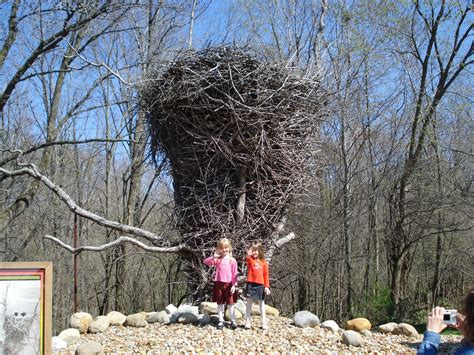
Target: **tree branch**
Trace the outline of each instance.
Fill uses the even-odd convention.
[[[280,249],[284,244],[285,244],[289,242],[295,238],[296,237],[295,233],[292,232],[287,235],[275,241],[273,245],[269,247],[266,257],[267,262],[270,263],[276,248]]]
[[[110,0],[104,2],[104,4],[89,16],[74,23],[69,25],[65,25],[61,30],[55,33],[45,40],[40,41],[40,42],[36,48],[17,70],[13,76],[5,86],[3,92],[0,92],[0,112],[2,112],[11,95],[23,76],[31,67],[36,60],[38,58],[42,55],[57,47],[62,40],[71,32],[83,26],[98,17],[109,9],[111,2]],[[71,16],[65,20],[65,24],[69,20]]]
[[[70,145],[90,143],[99,142],[126,142],[130,139],[98,139],[91,138],[91,139],[71,141],[58,141],[46,142],[36,146],[32,147],[27,150],[23,152],[23,151],[18,149],[14,150],[0,150],[0,152],[8,152],[13,154],[13,156],[4,159],[0,161],[0,166],[2,166],[9,162],[17,159],[22,156],[29,154],[38,150],[52,146],[59,145]]]
[[[2,68],[9,51],[15,40],[18,30],[17,25],[18,23],[17,18],[17,14],[20,2],[19,0],[15,0],[13,3],[8,23],[8,33],[3,46],[0,51],[0,68]]]
[[[105,250],[118,245],[125,242],[133,244],[147,251],[165,253],[176,253],[182,251],[191,251],[184,244],[180,244],[176,246],[168,247],[164,247],[150,246],[131,237],[122,236],[111,242],[107,243],[97,246],[83,246],[75,248],[50,235],[45,235],[44,238],[50,240],[71,252],[72,253],[77,255],[84,251],[92,251],[96,252]]]
[[[130,234],[144,238],[152,242],[163,241],[164,238],[148,231],[135,227],[112,221],[79,207],[69,195],[57,185],[55,184],[45,176],[40,173],[34,164],[28,164],[29,167],[25,167],[17,170],[11,171],[1,168],[0,169],[0,173],[5,176],[0,176],[0,181],[7,177],[11,177],[24,175],[28,175],[40,181],[49,189],[57,195],[68,207],[72,212],[82,217],[92,221],[104,227],[113,229],[125,233]]]

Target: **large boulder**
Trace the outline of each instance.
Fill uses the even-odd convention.
[[[73,328],[78,329],[80,333],[84,334],[86,333],[93,318],[89,313],[83,312],[79,312],[72,314],[70,318],[70,327]]]
[[[397,326],[392,332],[393,334],[398,335],[403,335],[411,337],[417,337],[419,334],[415,328],[411,325],[406,323],[401,323],[397,325]]]
[[[55,337],[52,337],[52,351],[55,352],[60,351],[58,350],[66,349],[68,345],[68,343],[57,336],[53,336]]]
[[[176,312],[183,313],[191,313],[197,316],[198,316],[199,312],[199,308],[198,306],[194,306],[187,304],[182,304],[177,308]]]
[[[280,311],[275,308],[267,305],[265,305],[265,309],[266,315],[275,316],[279,316]],[[260,308],[258,304],[254,303],[252,306],[252,315],[260,316]]]
[[[71,328],[63,330],[60,334],[59,332],[58,338],[68,344],[72,343],[80,339],[80,333],[78,329],[72,328]]]
[[[210,315],[214,314],[217,314],[218,312],[218,306],[216,302],[202,302],[199,307],[200,314],[201,313]]]
[[[200,327],[201,326],[205,326],[211,323],[211,318],[209,314],[203,313],[205,314],[200,314],[198,317]]]
[[[165,307],[165,311],[169,314],[173,314],[177,309],[173,304],[169,304],[169,305]]]
[[[342,340],[344,344],[357,347],[363,345],[364,341],[362,337],[358,332],[351,330],[347,330],[343,332],[342,336]]]
[[[131,314],[127,316],[126,320],[125,325],[133,327],[144,327],[148,325],[148,323],[146,320],[147,315],[144,311],[139,313]]]
[[[273,307],[266,305],[265,306],[266,315],[273,316],[279,316],[280,312],[279,310]]]
[[[90,324],[88,330],[91,333],[99,333],[103,332],[108,329],[108,328],[110,324],[110,320],[108,316],[99,316],[95,318],[94,318]]]
[[[333,332],[338,332],[340,328],[338,324],[333,320],[328,320],[320,324],[321,328],[322,328],[330,330]]]
[[[209,314],[210,319],[210,323],[213,324],[218,324],[219,320],[219,319],[218,315],[214,314],[210,315]]]
[[[169,314],[165,311],[162,311],[158,312],[152,312],[147,314],[147,318],[146,319],[148,323],[159,323],[166,324],[170,323],[170,318]]]
[[[304,311],[299,311],[294,314],[293,319],[294,324],[298,327],[304,328],[307,327],[314,327],[320,324],[320,321],[318,317],[309,311],[303,310]]]
[[[236,320],[242,319],[243,317],[242,313],[235,307],[234,306]],[[231,320],[230,312],[229,308],[227,308],[225,314],[225,319],[227,320]]]
[[[390,323],[383,324],[379,326],[378,326],[377,330],[381,333],[385,334],[392,333],[395,328],[396,328],[398,324],[394,322],[390,322]]]
[[[170,323],[174,323],[179,322],[179,318],[180,318],[182,314],[189,313],[194,315],[193,319],[193,323],[195,319],[196,321],[199,314],[199,307],[186,304],[183,304],[178,307],[175,312],[173,312],[170,316]],[[191,320],[190,316],[185,316],[186,321]]]
[[[184,312],[180,314],[177,320],[178,323],[183,324],[198,324],[199,320],[197,315],[191,312]]]
[[[244,318],[246,314],[246,307],[245,303],[241,300],[239,299],[235,304],[236,309],[241,313]]]
[[[369,320],[365,318],[356,318],[351,320],[347,321],[346,326],[346,330],[353,330],[359,332],[363,330],[370,330],[372,326]]]
[[[126,320],[126,316],[123,314],[119,312],[115,311],[112,311],[108,313],[107,316],[109,319],[111,327],[112,326],[120,326],[124,324]]]

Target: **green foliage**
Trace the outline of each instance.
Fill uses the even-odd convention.
[[[390,289],[387,287],[378,288],[377,286],[375,294],[369,295],[365,298],[365,302],[363,301],[360,305],[360,316],[368,319],[374,324],[379,324],[387,322],[392,320],[388,318],[389,310],[393,308],[393,305],[390,296]]]

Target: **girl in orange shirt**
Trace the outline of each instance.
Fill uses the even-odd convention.
[[[257,300],[259,305],[261,317],[261,329],[268,329],[268,325],[266,319],[265,304],[264,300],[266,295],[270,295],[268,263],[265,261],[263,246],[261,242],[253,242],[249,249],[247,251],[247,256],[245,260],[247,265],[248,274],[247,275],[247,285],[245,294],[247,298],[246,309],[246,318],[245,329],[251,329],[251,313],[254,300]]]

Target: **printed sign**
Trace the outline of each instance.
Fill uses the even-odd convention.
[[[51,354],[51,310],[52,266],[51,262],[14,262],[10,263],[0,262],[0,354]]]

